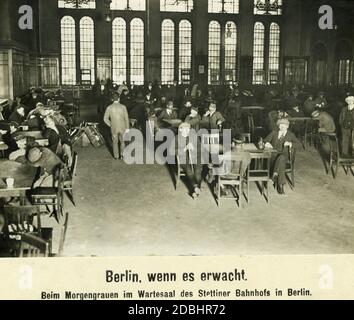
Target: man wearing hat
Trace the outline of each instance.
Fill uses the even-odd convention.
[[[181,169],[185,172],[188,182],[188,187],[191,195],[193,199],[197,199],[201,193],[201,189],[200,189],[202,178],[202,171],[203,167],[202,162],[202,152],[201,145],[199,137],[195,133],[195,136],[191,136],[191,126],[188,122],[183,122],[178,129],[178,134],[175,139],[175,153],[180,161],[180,165]],[[171,147],[174,145],[172,143]]]
[[[41,171],[40,177],[34,184],[33,188],[42,187],[54,187],[54,176],[57,170],[63,163],[56,154],[51,151],[50,149],[41,147],[34,147],[29,150],[28,155],[28,159],[29,163],[36,167],[40,167]]]
[[[325,97],[324,91],[323,93],[322,91],[318,93],[318,97],[314,100],[317,109],[326,109],[328,105],[327,100]]]
[[[221,113],[217,111],[217,108],[215,102],[211,102],[209,105],[208,111],[206,112],[202,118],[201,123],[201,127],[205,128],[209,130],[218,129],[225,121],[225,119]]]
[[[290,123],[288,119],[284,118],[278,120],[277,123],[278,128],[270,133],[264,140],[266,148],[271,148],[277,150],[277,153],[272,153],[272,157],[271,159],[273,171],[273,180],[277,188],[278,194],[285,194],[284,190],[284,186],[286,182],[286,178],[285,174],[286,164],[289,159],[288,150],[293,156],[295,153],[295,148],[294,144],[299,143],[296,137],[292,132],[288,130]]]
[[[347,104],[347,106],[343,108],[340,114],[339,119],[339,124],[341,128],[342,136],[342,155],[343,157],[350,156],[352,155],[353,149],[353,144],[354,140],[353,136],[354,128],[354,96],[349,96],[344,100]]]
[[[185,122],[189,123],[192,129],[198,131],[200,126],[201,117],[198,112],[198,108],[196,107],[191,107],[190,114],[185,118]]]
[[[314,120],[318,121],[318,132],[321,133],[332,133],[336,131],[336,128],[335,123],[333,118],[329,113],[325,111],[316,110],[312,112],[311,116]]]

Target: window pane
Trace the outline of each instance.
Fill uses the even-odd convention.
[[[131,21],[130,57],[131,61],[130,74],[130,81],[136,83],[134,84],[140,85],[144,84],[144,22],[140,19],[136,18]]]
[[[221,31],[220,24],[215,21],[211,21],[209,25],[209,34],[208,57],[208,84],[220,84],[220,55],[221,35]]]
[[[269,3],[270,4],[268,7],[268,1],[264,0],[254,0],[254,4],[255,6],[254,10],[254,14],[265,15],[265,14],[274,15],[281,15],[282,13],[282,0],[270,0]]]
[[[78,1],[78,0],[73,2],[73,1],[68,3],[67,1],[63,0],[58,0],[58,7],[60,8],[64,8],[83,9],[95,9],[96,7],[96,1],[94,0],[88,0]]]
[[[190,22],[186,20],[182,20],[179,25],[179,82],[189,84],[190,82],[191,69],[192,57],[192,27]]]
[[[239,13],[239,0],[208,0],[208,12],[211,13],[226,13],[235,14]]]
[[[263,84],[264,80],[264,25],[261,23],[257,22],[255,25],[254,30],[254,37],[253,60],[253,84]]]
[[[225,81],[236,81],[237,71],[236,73],[237,61],[237,31],[236,24],[233,22],[228,22],[226,23],[225,34]]]
[[[126,23],[124,19],[120,18],[115,18],[112,25],[113,28],[112,33],[113,38],[112,41],[112,45],[113,51],[112,55],[113,73],[113,82],[119,85],[126,81],[127,77],[127,71],[126,73],[127,63],[126,56],[127,52],[126,45]]]
[[[61,58],[62,80],[62,84],[67,85],[75,85],[77,81],[76,80],[76,47],[75,26],[75,22],[73,18],[69,16],[64,16],[61,21]]]
[[[146,9],[146,3],[145,5],[146,0],[112,0],[112,2],[110,6],[111,10],[130,10],[145,11]]]
[[[174,79],[174,70],[175,56],[174,58],[175,50],[175,35],[174,24],[172,20],[164,20],[162,24],[162,38],[161,45],[162,49],[161,58],[161,79],[163,84],[173,83]]]
[[[160,0],[160,11],[164,11],[183,12],[191,12],[193,8],[193,0],[175,1],[177,0]]]
[[[274,23],[272,23],[270,27],[269,51],[269,83],[272,84],[277,84],[279,80],[279,63],[280,41],[280,30],[278,24]]]
[[[89,82],[93,85],[95,82],[95,65],[94,32],[94,23],[91,17],[83,17],[80,21],[80,64],[82,75],[86,74],[85,78],[82,77],[81,80],[84,82]],[[88,79],[88,75],[90,75],[90,80]]]

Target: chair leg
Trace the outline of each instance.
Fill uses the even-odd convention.
[[[221,192],[220,187],[221,189],[220,181],[220,177],[218,177],[217,184],[217,200],[218,206],[220,206],[221,198]]]
[[[267,199],[267,203],[269,203],[269,178],[266,182],[266,189]]]

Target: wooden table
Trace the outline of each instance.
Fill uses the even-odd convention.
[[[0,160],[0,198],[15,197],[20,197],[21,206],[25,204],[26,195],[26,191],[31,189],[34,181],[37,170],[37,168],[30,165],[23,164],[12,161],[6,160]],[[6,179],[11,177],[15,180],[13,188],[9,189],[6,184]]]

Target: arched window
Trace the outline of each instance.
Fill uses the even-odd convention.
[[[144,84],[144,23],[140,18],[135,18],[131,21],[130,30],[130,82],[135,82],[135,84],[140,85]]]
[[[220,54],[221,44],[221,29],[220,24],[216,21],[212,21],[209,23],[208,50],[208,84],[220,84],[220,60],[221,52]]]
[[[211,13],[222,13],[235,14],[239,13],[239,0],[208,0],[208,12]]]
[[[275,23],[271,23],[270,28],[269,49],[269,84],[277,84],[279,80],[279,76],[280,54],[280,30],[279,25]]]
[[[81,83],[86,84],[95,84],[95,56],[94,33],[94,23],[92,18],[88,17],[83,17],[80,21],[80,57],[81,79]]]
[[[179,83],[190,83],[192,55],[192,27],[191,23],[187,20],[182,20],[179,25]]]
[[[265,34],[265,29],[263,24],[259,22],[256,22],[254,28],[254,34],[253,57],[253,84],[263,84],[265,79],[264,78],[264,52],[265,38],[264,40]]]
[[[126,23],[124,19],[120,18],[114,18],[112,26],[113,30],[112,31],[112,45],[113,53],[112,51],[113,78],[113,82],[117,84],[121,84],[127,81],[127,58],[126,35]]]
[[[236,70],[237,64],[237,28],[235,23],[230,21],[226,23],[225,28],[225,81],[230,81],[235,82],[237,79],[237,74]]]
[[[76,41],[75,20],[70,16],[64,16],[61,20],[61,70],[62,84],[67,85],[75,85],[77,81],[76,80]]]
[[[313,51],[313,80],[314,84],[319,85],[324,85],[326,84],[327,62],[327,48],[322,43],[318,43],[314,46]]]
[[[172,20],[167,19],[162,22],[162,29],[161,36],[162,34],[161,45],[162,50],[161,55],[161,80],[163,84],[173,83],[174,79],[175,53],[175,31],[174,24]]]

